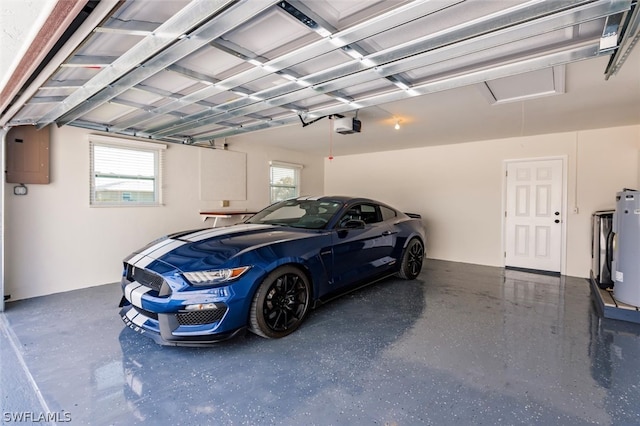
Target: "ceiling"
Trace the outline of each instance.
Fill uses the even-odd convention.
[[[0,126],[74,126],[103,132],[185,144],[216,147],[228,143],[262,143],[323,155],[338,155],[640,123],[640,49],[633,49],[640,37],[638,8],[633,0],[571,1],[473,0],[397,1],[310,0],[302,1],[162,0],[80,1],[81,11],[59,13],[67,18],[48,34],[36,36],[33,45],[49,43],[12,92],[3,91]],[[361,133],[345,135],[335,133],[332,127],[339,116],[356,117],[363,123]]]

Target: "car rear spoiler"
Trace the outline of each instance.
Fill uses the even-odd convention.
[[[411,218],[417,219],[421,219],[421,215],[420,214],[412,213],[405,212],[405,214]]]

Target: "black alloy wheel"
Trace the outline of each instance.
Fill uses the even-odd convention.
[[[413,280],[420,274],[425,256],[423,243],[419,239],[413,238],[407,246],[403,255],[400,269],[398,272],[398,276],[403,279]]]
[[[269,274],[261,284],[253,298],[250,316],[250,328],[253,333],[266,338],[280,338],[286,336],[296,330],[304,319],[310,306],[311,286],[305,274],[300,270],[293,266],[286,265],[276,269]]]

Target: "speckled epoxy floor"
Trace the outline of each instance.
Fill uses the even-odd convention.
[[[586,279],[549,277],[467,264],[428,260],[418,280],[410,282],[390,279],[341,298],[313,312],[299,331],[282,340],[266,340],[250,335],[206,348],[162,347],[124,327],[118,316],[119,287],[115,284],[9,303],[0,325],[3,423],[8,412],[57,413],[58,424],[70,418],[72,424],[110,425],[139,424],[333,424],[436,424],[640,424],[640,325],[599,318],[591,302]],[[16,399],[13,388],[24,394]],[[21,357],[28,372],[19,363]]]

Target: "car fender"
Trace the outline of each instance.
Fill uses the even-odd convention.
[[[409,234],[403,244],[403,249],[406,249],[409,243],[413,238],[417,238],[421,241],[424,246],[425,244],[425,240],[424,236],[417,232],[411,232],[413,233]]]
[[[291,265],[300,268],[306,275],[312,287],[312,292],[314,300],[317,298],[319,288],[321,287],[323,282],[328,282],[327,271],[322,260],[319,255],[315,255],[307,259],[300,257],[284,257],[276,260],[265,268],[266,272],[265,276],[254,286],[253,291],[254,293],[267,275],[276,269],[285,265]]]
[[[327,272],[323,261],[318,253],[307,258],[298,256],[286,256],[282,257],[274,256],[270,258],[271,262],[267,264],[260,265],[261,273],[255,280],[247,293],[251,297],[247,297],[244,301],[243,308],[246,312],[250,312],[251,305],[255,294],[260,286],[268,275],[276,269],[285,265],[291,265],[299,268],[306,276],[311,286],[312,296],[312,303],[318,299],[320,290],[323,284],[328,282]],[[261,260],[265,260],[264,256]]]

